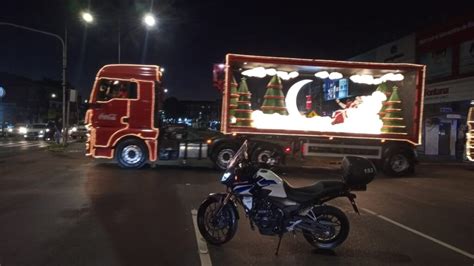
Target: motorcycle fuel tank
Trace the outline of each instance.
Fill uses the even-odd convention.
[[[261,179],[256,183],[260,186],[265,188],[266,189],[271,190],[271,192],[268,196],[282,198],[286,198],[287,196],[283,185],[283,181],[280,177],[270,170],[266,169],[260,169],[257,173],[257,178]]]

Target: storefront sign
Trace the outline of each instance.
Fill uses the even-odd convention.
[[[461,119],[461,115],[457,114],[448,114],[445,116],[449,119]]]
[[[425,90],[425,98],[424,103],[426,104],[447,102],[464,101],[468,101],[473,99],[474,95],[473,91],[474,85],[474,77],[459,79],[436,83],[428,84]]]
[[[441,107],[440,110],[441,113],[449,113],[453,112],[453,109],[450,107]]]
[[[427,89],[425,95],[428,96],[432,96],[445,95],[449,94],[449,88],[436,88],[432,89]]]

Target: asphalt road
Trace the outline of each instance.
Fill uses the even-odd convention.
[[[210,169],[161,167],[138,170],[123,170],[112,164],[85,158],[82,152],[82,144],[76,143],[65,152],[54,153],[41,149],[10,153],[8,157],[0,157],[0,254],[0,265],[201,265],[201,256],[208,257],[213,265],[458,265],[473,265],[474,243],[474,171],[459,166],[421,165],[416,176],[408,178],[388,178],[381,175],[370,186],[368,191],[358,193],[357,203],[363,210],[360,216],[353,212],[349,203],[344,199],[333,201],[335,205],[346,211],[351,223],[351,232],[345,243],[332,252],[315,250],[300,236],[287,234],[283,239],[279,256],[274,255],[278,239],[253,233],[245,217],[242,213],[238,232],[230,242],[220,247],[208,246],[208,254],[199,254],[191,213],[209,193],[223,191],[224,187],[219,184],[220,173]],[[323,178],[337,178],[337,172],[317,169],[286,173],[289,182],[298,186],[309,184]]]

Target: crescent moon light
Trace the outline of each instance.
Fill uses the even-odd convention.
[[[297,97],[299,92],[303,86],[313,81],[309,79],[305,79],[297,82],[291,86],[289,90],[285,99],[285,101],[287,109],[289,116],[300,116],[300,113],[297,106]]]

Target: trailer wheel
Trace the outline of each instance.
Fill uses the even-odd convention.
[[[262,164],[267,164],[269,159],[273,157],[275,161],[273,166],[278,166],[280,162],[281,158],[281,153],[277,151],[277,149],[273,147],[263,145],[255,149],[251,156],[251,160],[255,163]]]
[[[223,170],[227,169],[227,166],[230,161],[237,151],[239,147],[236,145],[229,143],[225,143],[217,148],[215,152],[213,154],[212,158],[215,165],[218,169]]]
[[[398,152],[394,152],[389,155],[386,159],[384,163],[383,169],[384,173],[390,176],[406,176],[414,173],[415,165],[415,161],[413,157],[409,152],[405,151],[400,151]]]
[[[143,167],[147,160],[148,156],[148,152],[145,145],[141,140],[133,139],[126,139],[118,144],[116,149],[116,153],[115,155],[118,163],[120,167],[125,168],[133,168],[137,169]]]

